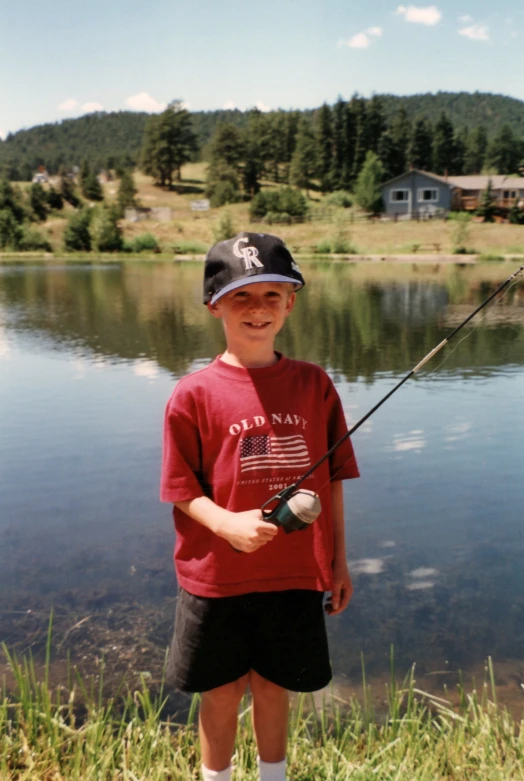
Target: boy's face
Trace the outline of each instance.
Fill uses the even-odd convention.
[[[222,319],[229,349],[237,346],[258,348],[263,345],[272,345],[274,340],[294,306],[296,295],[290,283],[259,282],[242,286],[220,298],[215,304],[207,303],[208,309],[214,317]]]

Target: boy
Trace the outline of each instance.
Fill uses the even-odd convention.
[[[176,530],[175,563],[180,588],[168,674],[181,691],[202,692],[199,721],[204,781],[230,781],[238,705],[248,684],[251,691],[261,781],[284,781],[288,714],[288,691],[315,691],[328,684],[331,674],[322,603],[325,590],[332,594],[324,609],[333,616],[345,609],[353,592],[345,556],[342,480],[359,474],[349,438],[302,485],[320,495],[323,510],[317,520],[302,531],[289,534],[265,520],[260,508],[273,495],[302,476],[347,430],[338,395],[326,373],[316,365],[288,359],[274,351],[274,340],[295,305],[296,291],[306,283],[282,240],[266,234],[244,233],[213,246],[205,259],[204,302],[212,316],[222,320],[227,345],[225,352],[205,368],[180,380],[166,408],[161,499],[173,503]]]

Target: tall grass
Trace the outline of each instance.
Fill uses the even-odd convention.
[[[386,691],[387,711],[380,719],[374,715],[363,668],[363,702],[343,703],[332,694],[319,707],[310,695],[299,695],[292,709],[289,727],[288,776],[295,781],[439,781],[445,779],[504,781],[524,779],[524,733],[507,712],[497,706],[493,668],[489,660],[487,677],[480,696],[460,690],[460,705],[454,709],[447,700],[427,694],[417,688],[413,670],[402,685],[396,680],[393,653],[391,657],[391,679]],[[15,683],[9,693],[4,680],[0,706],[0,779],[53,781],[91,779],[186,781],[199,778],[199,750],[195,725],[198,697],[194,698],[186,723],[178,724],[164,717],[165,691],[163,684],[154,696],[143,681],[137,691],[117,692],[110,700],[104,697],[103,675],[97,686],[84,682],[69,664],[68,686],[52,688],[49,682],[51,627],[50,623],[44,679],[38,682],[31,657],[19,660],[3,646]],[[253,781],[256,777],[256,750],[251,722],[251,707],[248,698],[242,703],[234,761],[236,781]]]

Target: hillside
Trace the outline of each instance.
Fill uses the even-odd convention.
[[[78,118],[37,126],[10,134],[5,141],[0,141],[0,167],[10,179],[28,180],[39,165],[43,165],[52,173],[56,173],[62,164],[68,166],[79,165],[85,159],[97,169],[126,160],[135,165],[138,161],[144,128],[149,114],[141,112],[121,111],[111,113],[99,112]],[[434,123],[442,111],[446,112],[455,128],[484,124],[489,136],[496,134],[504,123],[509,124],[516,135],[524,139],[524,102],[507,96],[484,93],[451,93],[440,92],[408,96],[380,95],[388,121],[403,106],[410,120],[422,114]],[[237,110],[219,110],[192,113],[193,124],[202,148],[210,139],[219,123],[225,121],[241,126],[247,121],[248,113]]]

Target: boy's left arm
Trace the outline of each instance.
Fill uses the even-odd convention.
[[[347,606],[353,593],[353,587],[346,560],[344,512],[342,483],[340,480],[331,482],[332,521],[333,525],[334,545],[333,568],[333,588],[331,597],[326,604],[326,612],[330,615],[336,615],[342,612]]]

